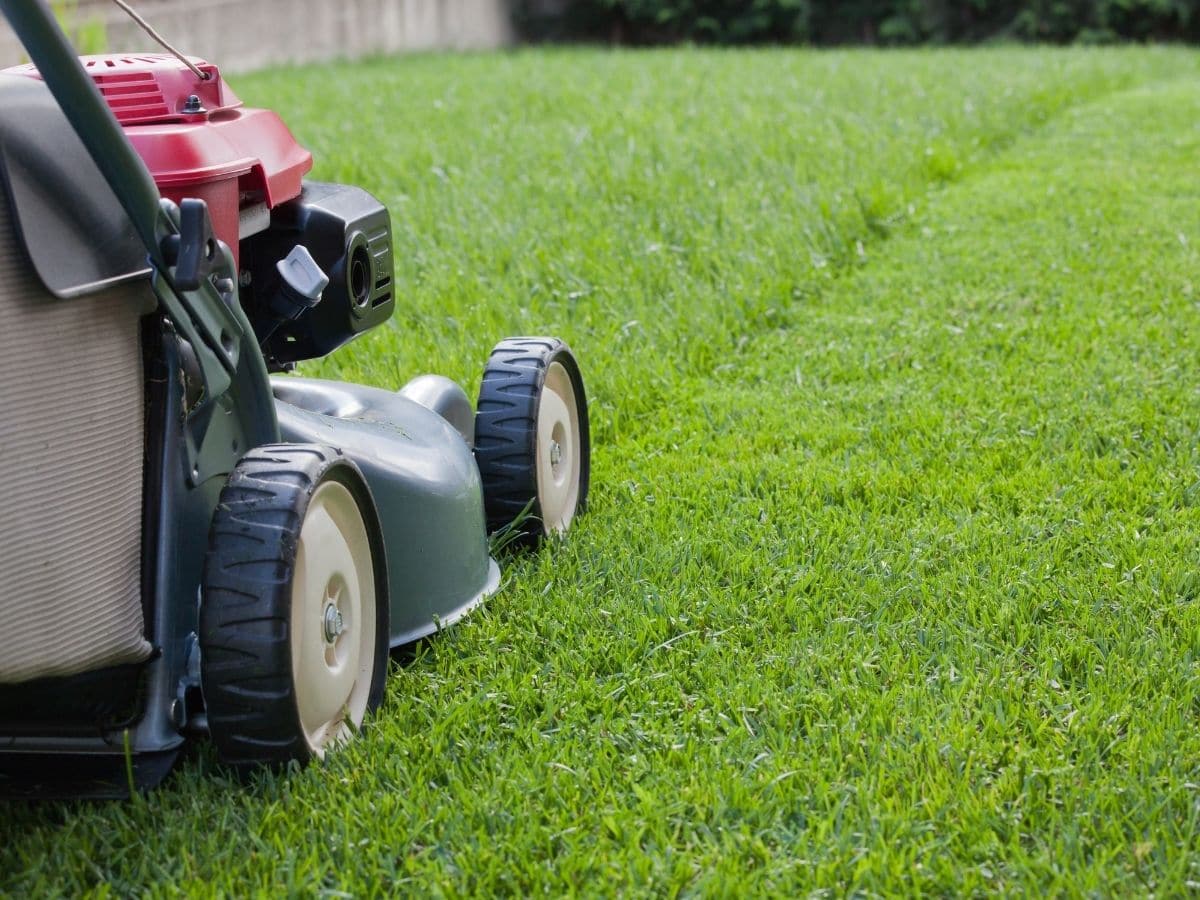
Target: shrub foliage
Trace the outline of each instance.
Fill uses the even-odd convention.
[[[1200,40],[1200,0],[516,0],[516,20],[530,38],[605,39],[621,43],[663,43],[681,41],[712,43],[914,44],[978,42],[993,40],[1104,43],[1125,40]]]

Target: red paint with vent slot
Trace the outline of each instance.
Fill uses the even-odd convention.
[[[202,80],[177,58],[166,54],[84,56],[81,60],[136,150],[147,165],[162,195],[178,203],[185,198],[201,198],[207,203],[216,235],[238,256],[240,214],[264,205],[268,210],[301,194],[302,177],[312,168],[312,155],[298,144],[278,115],[270,110],[246,108],[221,77],[217,67],[199,58],[188,58],[209,77]],[[6,68],[7,73],[40,78],[34,65]]]

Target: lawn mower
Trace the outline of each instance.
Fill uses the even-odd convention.
[[[451,625],[498,588],[500,574],[488,541],[497,530],[525,543],[565,531],[586,501],[590,468],[587,404],[579,366],[562,340],[536,337],[502,340],[487,363],[475,409],[462,388],[443,376],[418,376],[398,391],[294,376],[295,363],[322,356],[389,320],[397,300],[389,212],[362,188],[309,181],[312,160],[273,111],[244,108],[213,64],[166,53],[77,58],[43,0],[0,0],[0,6],[33,61],[0,74],[0,367],[0,490],[6,501],[0,538],[0,793],[116,795],[158,784],[190,738],[208,734],[222,762],[242,772],[316,759],[352,736],[383,696],[390,652]]]

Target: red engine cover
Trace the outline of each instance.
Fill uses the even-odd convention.
[[[209,77],[203,81],[175,57],[165,54],[82,56],[82,62],[153,176],[163,196],[178,202],[192,196],[206,200],[217,236],[231,247],[237,260],[239,239],[262,226],[268,210],[299,195],[303,176],[312,168],[312,155],[297,143],[288,128],[272,110],[246,108],[223,81],[217,67],[196,57],[190,60]],[[34,65],[6,68],[7,73],[41,78]]]

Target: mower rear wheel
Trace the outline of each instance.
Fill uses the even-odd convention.
[[[590,441],[586,395],[578,365],[567,344],[556,338],[508,338],[494,347],[481,384],[475,422],[475,454],[482,478],[489,533],[510,525],[525,543],[535,543],[548,534],[565,532],[578,512],[585,508],[590,474]]]
[[[346,740],[382,698],[387,666],[388,631],[384,559],[373,501],[357,467],[333,449],[316,445],[273,445],[254,450],[240,461],[222,492],[211,529],[200,615],[201,678],[211,735],[224,762],[239,768],[307,761]]]

